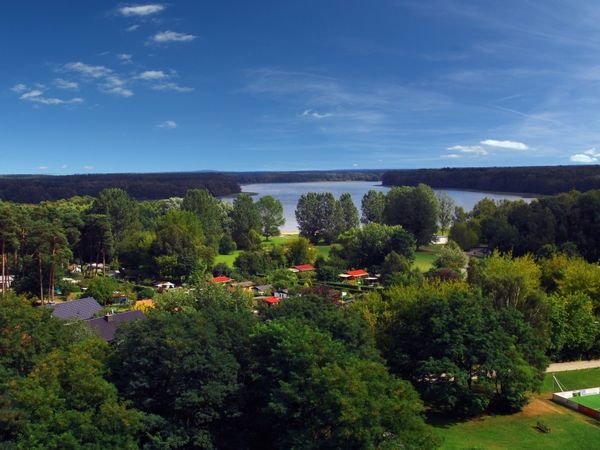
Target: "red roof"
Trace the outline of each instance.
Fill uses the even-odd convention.
[[[273,297],[267,297],[261,300],[269,304],[276,304],[280,302],[281,300],[280,298],[272,296]]]
[[[225,276],[220,276],[212,278],[212,282],[221,283],[231,281],[231,280],[229,277]]]
[[[369,273],[364,270],[361,269],[359,270],[348,271],[347,274],[353,277],[364,276],[369,275],[367,274]]]
[[[313,265],[309,264],[301,264],[303,265],[298,265],[294,266],[295,269],[299,271],[310,271],[315,270],[315,267]]]

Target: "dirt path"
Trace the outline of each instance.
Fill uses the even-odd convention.
[[[550,364],[546,371],[547,372],[561,372],[575,370],[595,368],[600,368],[600,360],[591,360],[587,361],[575,361],[560,363],[556,363]]]

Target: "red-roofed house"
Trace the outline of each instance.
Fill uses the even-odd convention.
[[[226,276],[217,276],[219,277],[214,277],[212,278],[212,282],[217,283],[228,283],[233,281],[233,280]]]
[[[355,270],[349,271],[344,275],[348,276],[343,278],[348,278],[352,280],[357,280],[361,279],[365,277],[368,277],[369,273],[364,270],[360,269],[359,270]]]
[[[293,268],[299,272],[314,271],[315,269],[315,267],[313,265],[309,264],[304,264],[300,265],[297,265],[293,267]]]
[[[271,296],[269,297],[261,298],[263,299],[261,300],[270,305],[278,304],[281,300],[281,298],[273,296]]]

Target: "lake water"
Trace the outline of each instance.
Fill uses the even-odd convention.
[[[314,182],[292,183],[270,183],[242,185],[242,192],[258,194],[254,197],[255,200],[266,195],[270,195],[282,202],[286,221],[281,230],[285,232],[292,232],[297,231],[297,224],[295,216],[295,210],[300,196],[308,192],[331,192],[337,199],[344,192],[350,193],[360,213],[361,202],[365,193],[371,189],[383,192],[387,192],[390,188],[382,186],[379,182],[349,181],[351,182]],[[528,202],[533,199],[517,195],[445,189],[443,190],[453,199],[457,206],[461,206],[467,211],[471,211],[474,205],[485,197],[495,200],[518,200],[522,199]]]

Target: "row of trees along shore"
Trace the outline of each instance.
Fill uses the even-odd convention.
[[[138,202],[121,189],[107,189],[98,196],[29,205],[0,203],[2,272],[15,274],[14,291],[3,291],[0,303],[0,439],[6,448],[282,449],[287,448],[330,448],[429,449],[439,447],[442,437],[425,419],[439,414],[457,418],[518,411],[540,387],[548,361],[600,357],[600,271],[597,261],[600,191],[571,192],[530,202],[480,202],[470,214],[454,207],[447,195],[436,196],[427,185],[393,188],[386,194],[370,191],[363,197],[360,216],[348,195],[307,194],[300,199],[296,212],[302,236],[281,247],[264,241],[277,233],[283,219],[281,205],[273,199],[255,201],[243,193],[230,204],[219,201],[204,190],[189,190],[183,199]],[[57,288],[69,290],[62,278],[73,261],[123,269],[122,275],[141,282],[163,277],[187,284],[185,289],[159,294],[144,320],[122,326],[109,346],[82,323],[65,323],[51,317],[49,308],[33,308],[31,296],[53,297]],[[224,267],[214,264],[214,255],[242,248],[233,270],[257,283],[279,282],[290,288],[290,297],[271,307],[255,304],[248,292],[205,281]],[[352,302],[343,302],[336,275],[354,266],[381,274],[382,288],[357,291]],[[457,240],[440,249],[432,270],[425,274],[412,266],[417,247],[426,247],[441,227]],[[467,259],[459,246],[487,245],[493,251],[489,257]],[[92,271],[89,294],[103,291],[92,284],[112,280],[108,295],[120,287],[120,282]],[[302,278],[282,268],[309,262],[316,264],[315,273]],[[317,258],[312,244],[331,244],[331,256]],[[521,247],[521,234],[539,238]]]

